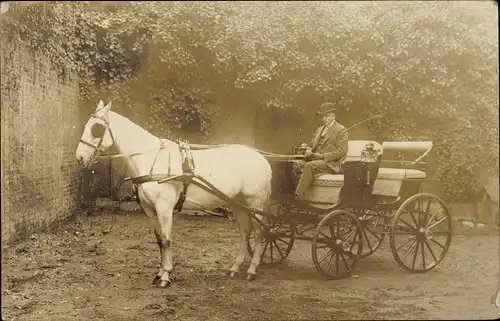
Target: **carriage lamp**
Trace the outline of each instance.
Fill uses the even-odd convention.
[[[378,150],[375,149],[374,146],[373,142],[370,142],[366,144],[364,148],[361,152],[361,161],[364,165],[366,169],[366,184],[370,186],[371,179],[370,175],[372,170],[374,166],[374,164],[376,164],[378,160]]]
[[[373,142],[370,142],[366,144],[364,148],[361,152],[361,162],[366,163],[376,163],[378,159],[378,150],[375,149],[374,146]]]

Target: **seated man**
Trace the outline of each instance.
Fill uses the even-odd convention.
[[[304,197],[306,191],[317,175],[325,173],[340,173],[340,162],[342,158],[346,156],[348,141],[347,129],[335,120],[335,115],[336,107],[331,103],[327,102],[322,104],[316,115],[321,116],[324,124],[317,129],[313,138],[310,144],[311,148],[305,152],[306,159],[299,164],[302,168],[302,174],[296,188],[296,198],[300,199]]]

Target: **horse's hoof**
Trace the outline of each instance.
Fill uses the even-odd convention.
[[[235,277],[237,272],[235,271],[229,271],[228,274],[229,278],[234,278]]]
[[[161,277],[157,275],[156,275],[153,280],[152,283],[153,284],[157,284],[159,281]]]
[[[246,280],[251,281],[255,280],[255,274],[247,273]]]
[[[159,288],[164,288],[168,287],[173,283],[169,280],[167,281],[165,280],[161,280],[160,285],[159,283]]]

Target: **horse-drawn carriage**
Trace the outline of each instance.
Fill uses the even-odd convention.
[[[282,262],[290,253],[296,240],[310,240],[312,247],[312,258],[318,272],[326,278],[335,279],[348,276],[362,257],[370,255],[379,247],[386,236],[390,236],[390,248],[398,264],[411,272],[423,272],[432,269],[445,257],[451,241],[451,218],[445,204],[435,195],[421,192],[426,176],[425,171],[416,168],[433,147],[431,142],[391,142],[349,141],[346,156],[342,163],[342,173],[335,175],[319,175],[310,187],[304,200],[298,201],[293,198],[295,183],[293,172],[293,161],[304,158],[303,154],[285,155],[268,153],[241,145],[197,145],[171,141],[153,135],[126,118],[110,110],[111,103],[105,106],[101,100],[86,125],[76,152],[78,162],[87,167],[99,157],[124,157],[134,176],[129,178],[136,187],[138,201],[146,214],[152,221],[161,254],[161,264],[155,279],[163,287],[169,284],[173,264],[171,250],[172,217],[174,208],[181,210],[184,203],[189,208],[214,208],[226,203],[236,210],[241,236],[239,252],[230,271],[232,277],[244,262],[246,244],[252,258],[246,277],[252,279],[260,262]],[[387,161],[390,151],[403,152],[417,152],[420,156],[413,162]],[[253,224],[260,224],[256,238],[263,242],[253,242],[248,234]],[[114,145],[118,154],[99,155]],[[244,202],[235,201],[236,196],[242,196]],[[403,164],[402,168],[395,168],[394,163]],[[270,192],[271,202],[265,209]],[[262,253],[260,261],[257,253]]]
[[[303,201],[298,201],[293,198],[296,181],[293,163],[299,159],[303,159],[303,155],[287,155],[265,154],[273,169],[272,194],[268,212],[273,214],[270,225],[265,231],[263,262],[270,263],[282,262],[290,253],[296,240],[310,240],[312,247],[312,258],[317,271],[326,278],[335,279],[348,276],[361,258],[369,256],[379,248],[386,236],[390,236],[390,248],[397,263],[405,269],[414,272],[425,272],[436,266],[445,257],[451,241],[451,218],[447,208],[443,201],[433,194],[422,193],[422,186],[426,179],[426,174],[421,167],[426,164],[421,160],[432,150],[432,142],[385,142],[381,145],[375,141],[348,141],[348,152],[342,163],[342,174],[322,174],[316,177],[313,183],[309,188]],[[383,154],[411,152],[422,154],[414,161],[383,161]],[[248,248],[251,254],[254,245],[250,238]],[[392,167],[381,167],[382,163]],[[395,164],[402,165],[398,169]]]

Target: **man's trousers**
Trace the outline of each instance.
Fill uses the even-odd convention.
[[[302,169],[302,173],[298,182],[296,189],[296,194],[299,198],[303,198],[307,189],[311,185],[317,175],[322,174],[332,174],[335,172],[329,168],[324,160],[314,160],[309,162],[301,161],[296,162],[296,170],[300,168]]]

